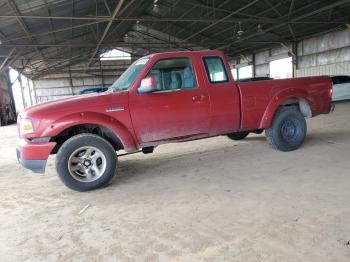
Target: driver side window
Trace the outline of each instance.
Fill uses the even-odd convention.
[[[157,91],[189,89],[194,88],[198,85],[197,84],[191,61],[189,58],[170,58],[166,59],[162,59],[158,61],[154,64],[152,68],[147,75],[147,77],[153,76],[157,83]]]

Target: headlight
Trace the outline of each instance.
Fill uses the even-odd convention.
[[[20,120],[20,132],[22,135],[25,134],[30,134],[34,133],[34,129],[32,121],[29,119],[28,119],[25,118]]]

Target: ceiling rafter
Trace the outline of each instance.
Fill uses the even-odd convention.
[[[7,63],[10,59],[13,54],[14,54],[16,50],[15,46],[5,58],[1,64],[0,65],[0,75],[5,67],[6,68]]]
[[[119,1],[105,0],[82,1],[78,0],[43,0],[39,3],[29,5],[19,0],[3,0],[9,8],[0,15],[0,51],[3,58],[16,46],[16,50],[7,63],[15,61],[14,66],[21,68],[21,61],[29,61],[28,66],[33,71],[29,75],[41,76],[83,62],[87,74],[94,70],[96,61],[99,61],[99,54],[109,49],[120,49],[131,53],[133,59],[151,52],[158,52],[166,50],[196,50],[200,48],[224,49],[228,55],[235,56],[242,52],[250,52],[255,49],[266,48],[284,42],[295,42],[307,37],[344,27],[349,23],[350,1],[342,0],[329,1],[323,0],[308,1],[296,0],[256,0],[257,2],[245,0],[232,1],[228,0],[217,1],[209,0],[158,0],[158,10],[154,10],[154,0],[137,1],[133,0],[125,1],[117,15],[113,18],[114,11]],[[239,41],[235,31],[235,27],[240,23],[244,32]],[[108,33],[102,35],[109,25]],[[242,10],[248,3],[252,5]],[[123,37],[129,33],[129,38]],[[137,27],[138,23],[143,28]],[[18,30],[20,24],[22,30]]]
[[[230,24],[238,22],[258,22],[272,24],[278,24],[282,22],[287,22],[287,20],[283,20],[274,18],[262,17],[258,17],[251,15],[249,18],[235,17],[223,20],[219,18],[193,17],[154,17],[150,16],[130,17],[119,17],[112,20],[118,22],[116,21],[145,22],[151,22],[156,24],[165,22],[190,23],[205,23],[210,24],[214,23],[221,24]],[[13,15],[0,15],[0,19],[10,19],[19,18],[31,20],[57,20],[90,21],[97,21],[95,22],[90,22],[95,24],[108,21],[110,19],[106,16],[77,17],[71,16],[59,16],[61,17],[53,16],[37,16],[21,15],[17,16]],[[339,21],[326,21],[322,20],[308,21],[304,21],[290,21],[290,23],[295,24],[300,24],[307,23],[305,24],[332,23],[339,23]],[[193,24],[187,25],[192,26]]]
[[[16,4],[14,1],[15,0],[8,0],[7,2],[12,11],[15,13],[16,17],[16,18],[18,22],[21,26],[21,27],[25,33],[30,38],[32,43],[36,43],[36,41],[32,36],[31,38],[31,34],[29,30],[29,29],[23,19],[23,18],[19,17],[21,16],[21,13]],[[41,51],[36,47],[35,48],[38,54],[42,57],[43,61],[45,61],[45,58]]]
[[[301,15],[291,19],[291,21],[298,21],[326,11],[327,11],[332,8],[339,6],[343,4],[350,3],[350,0],[342,0],[322,7],[310,12]],[[254,37],[257,36],[262,33],[265,34],[269,32],[289,24],[288,23],[290,22],[285,22],[278,25],[273,26],[266,29],[261,32],[256,32],[247,36],[243,37],[240,41],[244,41]],[[217,48],[219,49],[226,49],[232,46],[235,42],[232,43],[227,45],[224,45]]]
[[[203,32],[209,29],[223,21],[224,21],[229,18],[238,13],[248,8],[252,6],[261,0],[254,0],[229,14],[226,16],[211,24],[200,30],[194,34],[184,39],[184,41],[187,41],[198,35]]]

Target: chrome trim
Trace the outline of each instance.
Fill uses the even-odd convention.
[[[110,112],[123,111],[125,108],[122,106],[117,106],[113,107],[110,107],[106,109],[106,112]]]
[[[162,90],[151,92],[155,94],[160,93],[168,93],[177,92],[182,90],[184,89],[165,89],[167,90]]]
[[[40,137],[38,138],[33,138],[29,141],[36,142],[49,142],[51,138],[52,137]]]

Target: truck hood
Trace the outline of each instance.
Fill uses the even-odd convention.
[[[94,111],[98,108],[109,103],[109,96],[113,93],[107,92],[105,93],[99,93],[80,95],[75,96],[70,98],[62,99],[57,100],[43,103],[27,108],[23,111],[20,114],[22,118],[28,117],[29,118],[50,118],[54,115],[55,116],[61,115],[69,112],[70,113],[89,111],[93,109]],[[113,97],[118,96],[122,96],[122,92],[118,93],[114,93]]]
[[[50,130],[54,127],[68,125],[73,121],[73,122],[77,121],[77,114],[81,115],[96,114],[109,116],[114,113],[108,113],[108,108],[115,106],[120,106],[124,108],[128,108],[128,91],[122,91],[120,92],[110,92],[95,94],[90,94],[75,96],[71,98],[58,100],[41,104],[27,108],[20,113],[20,118],[28,118],[32,120],[35,132],[31,134],[25,135],[22,137],[29,138],[40,137],[46,134],[48,130]],[[120,113],[117,117],[121,117]],[[125,113],[127,113],[126,109]]]

